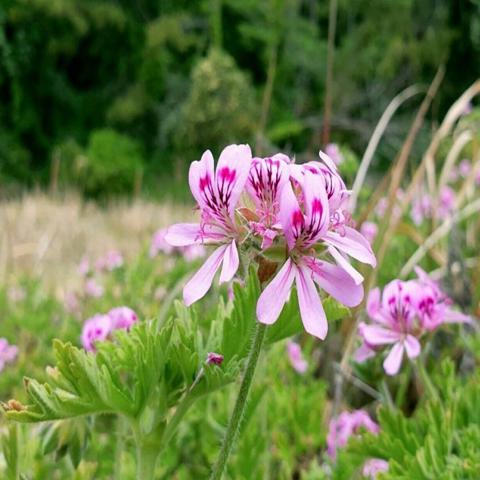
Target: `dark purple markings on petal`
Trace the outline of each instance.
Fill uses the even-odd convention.
[[[304,228],[304,218],[303,213],[299,210],[295,210],[292,215],[292,228],[295,240],[296,239],[297,239],[302,235]]]
[[[229,206],[231,194],[236,177],[236,170],[228,168],[227,166],[220,169],[217,173],[217,186],[218,190],[219,202],[222,206],[227,207]]]

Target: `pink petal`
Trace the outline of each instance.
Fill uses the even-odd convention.
[[[164,238],[167,243],[173,246],[186,246],[201,242],[200,231],[200,225],[192,223],[181,223],[170,226],[167,231]]]
[[[280,203],[279,220],[281,224],[290,250],[294,248],[297,236],[296,237],[297,231],[293,228],[295,227],[294,220],[297,216],[303,216],[297,200],[290,183],[287,183],[283,189],[280,198]]]
[[[359,305],[363,298],[363,285],[357,285],[349,275],[341,267],[325,262],[319,262],[318,271],[314,271],[314,279],[317,284],[330,295],[341,303],[349,307],[353,307]]]
[[[221,153],[217,164],[215,180],[218,194],[221,199],[220,191],[227,189],[230,192],[228,205],[230,214],[232,214],[236,204],[243,191],[248,178],[250,169],[252,162],[252,154],[249,145],[234,145],[226,146]],[[232,181],[228,186],[224,184],[224,179],[221,174],[226,169],[231,172],[234,172]]]
[[[376,259],[369,243],[361,234],[351,227],[345,226],[345,234],[343,236],[336,232],[329,231],[325,236],[326,243],[332,245],[352,257],[363,263],[366,263],[374,267],[376,266]]]
[[[323,340],[326,336],[328,331],[328,326],[326,316],[322,306],[318,292],[312,278],[311,272],[309,268],[304,266],[298,266],[296,274],[296,282],[298,299],[302,321],[306,331],[310,334],[315,336]]]
[[[364,279],[363,277],[350,263],[335,247],[329,245],[328,250],[339,266],[344,269],[347,274],[352,278],[354,282],[358,285],[362,283]]]
[[[225,251],[222,268],[220,276],[220,283],[229,282],[233,277],[237,271],[239,266],[239,258],[237,249],[235,241],[232,242]]]
[[[184,303],[189,306],[204,296],[210,288],[214,277],[224,257],[225,252],[229,245],[222,245],[214,251],[210,257],[205,262],[202,266],[189,281],[185,286],[183,290],[183,295]]]
[[[378,312],[380,308],[380,301],[381,299],[380,290],[378,287],[372,290],[371,290],[368,296],[366,308],[367,312],[370,317],[374,317]]]
[[[265,324],[272,324],[277,320],[290,293],[295,276],[296,267],[295,266],[290,259],[288,259],[273,279],[264,290],[258,299],[256,311],[258,320]]]
[[[316,175],[308,171],[304,174],[303,188],[305,211],[308,224],[319,225],[319,229],[312,241],[312,243],[323,235],[328,227],[330,215],[328,199],[325,187],[324,177],[321,175]]]
[[[354,360],[358,363],[362,363],[368,359],[374,356],[376,352],[365,343],[362,343],[359,348],[355,351],[354,356]]]
[[[386,358],[383,363],[383,366],[387,374],[392,376],[397,374],[400,368],[402,362],[404,347],[402,343],[399,342],[394,345]]]
[[[211,197],[212,192],[213,194],[214,168],[214,160],[211,151],[208,150],[204,152],[200,161],[195,161],[190,165],[189,174],[189,183],[191,191],[199,206],[203,209],[206,205],[206,199]]]
[[[371,345],[380,345],[391,344],[399,341],[401,335],[397,332],[378,326],[374,325],[370,325],[364,324],[362,330],[362,335],[365,340]]]
[[[411,359],[415,358],[419,356],[421,350],[421,346],[418,340],[418,339],[411,335],[407,335],[404,342],[405,349],[407,356]]]

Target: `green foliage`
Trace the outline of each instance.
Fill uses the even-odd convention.
[[[212,49],[206,58],[198,62],[192,73],[192,82],[189,95],[183,106],[182,118],[179,127],[178,142],[197,151],[201,151],[214,145],[219,145],[227,143],[244,143],[252,137],[255,124],[254,93],[244,73],[240,71],[231,57],[220,50]]]
[[[90,136],[85,156],[77,157],[76,170],[79,176],[82,187],[85,193],[90,196],[100,196],[104,194],[116,194],[132,192],[135,181],[135,177],[141,170],[144,162],[141,152],[141,147],[136,141],[126,135],[120,134],[111,129],[104,129],[93,132]]]
[[[480,397],[480,385],[478,371],[467,381],[456,376],[453,362],[445,361],[432,379],[438,394],[433,398],[429,395],[410,419],[401,411],[384,407],[379,410],[380,434],[376,436],[371,434],[365,435],[360,439],[353,439],[339,455],[333,476],[335,480],[351,479],[368,458],[381,458],[389,461],[389,471],[380,477],[385,480],[429,479],[454,480],[477,478],[480,466],[479,460],[480,456],[480,414],[478,408]]]

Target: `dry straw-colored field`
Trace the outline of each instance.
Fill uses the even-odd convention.
[[[111,249],[119,249],[127,259],[137,254],[141,248],[147,246],[154,231],[180,218],[187,219],[192,212],[190,207],[166,203],[160,204],[138,200],[113,203],[103,208],[93,203],[84,203],[78,196],[71,194],[60,197],[52,197],[42,193],[27,194],[21,199],[0,202],[0,282],[14,283],[19,277],[25,274],[41,277],[43,282],[50,287],[67,287],[78,280],[77,269],[78,263],[84,255],[96,258]]]

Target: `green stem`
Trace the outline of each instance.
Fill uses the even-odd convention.
[[[137,445],[137,480],[154,480],[155,476],[155,467],[158,455],[158,445],[148,443],[138,442]]]
[[[211,475],[210,480],[220,480],[223,474],[230,454],[238,433],[244,414],[247,403],[247,399],[264,339],[267,326],[256,321],[256,325],[252,344],[248,356],[247,363],[238,395],[235,404],[234,409],[230,418],[223,441],[222,447]]]
[[[117,419],[117,436],[115,450],[114,478],[115,479],[121,479],[122,456],[125,445],[124,444],[125,432],[126,426],[125,419],[120,415]]]
[[[429,376],[421,359],[415,363],[417,371],[422,382],[424,387],[428,393],[432,400],[438,397],[438,393]]]

